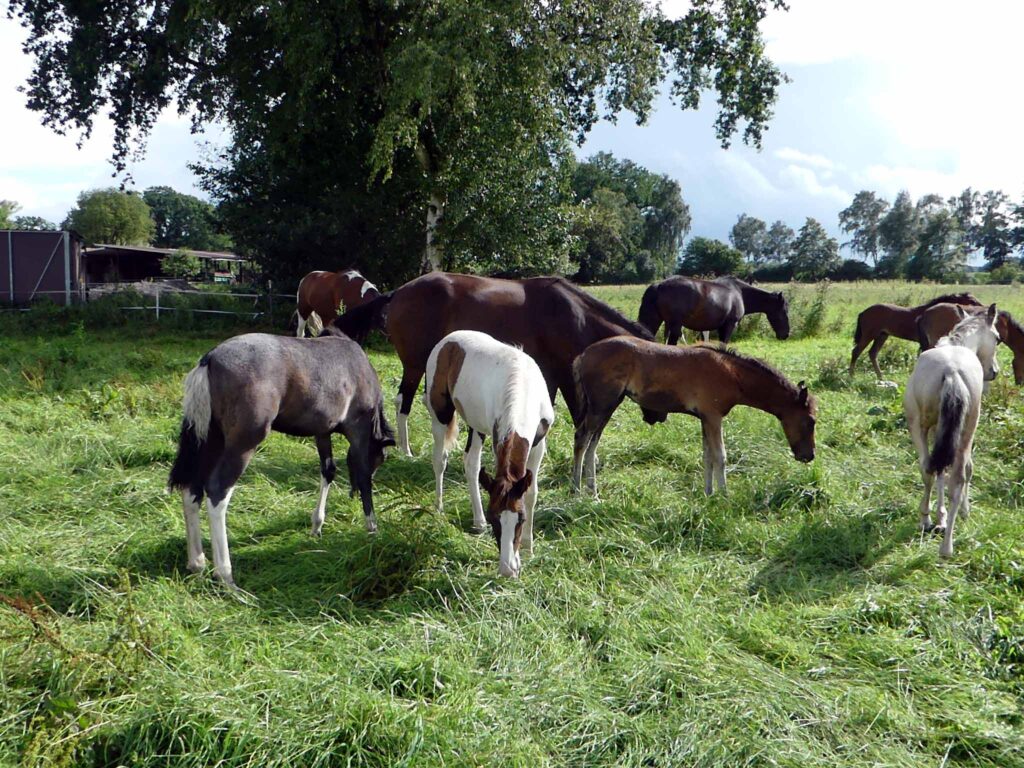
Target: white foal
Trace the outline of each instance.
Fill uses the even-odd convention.
[[[489,522],[500,551],[499,574],[516,578],[520,570],[520,548],[532,552],[533,520],[537,494],[539,468],[546,449],[546,435],[555,417],[547,386],[536,362],[521,350],[478,331],[457,331],[446,336],[434,347],[427,361],[425,401],[432,416],[434,444],[433,455],[438,510],[443,509],[443,478],[448,455],[458,436],[457,415],[462,417],[471,431],[463,463],[472,504],[474,529],[481,532]],[[496,463],[494,479],[481,469],[481,452],[487,435],[493,438]],[[478,483],[490,494],[485,515]]]
[[[965,318],[933,348],[921,354],[907,385],[904,397],[904,408],[910,433],[918,452],[921,472],[924,483],[924,493],[920,506],[920,527],[922,531],[942,532],[944,536],[939,553],[943,558],[953,554],[953,528],[959,510],[966,517],[969,513],[969,487],[973,472],[973,439],[979,417],[984,383],[996,378],[999,368],[994,354],[1000,338],[995,328],[996,307],[993,303],[986,313]],[[936,487],[936,522],[932,524],[930,513],[930,496],[934,479]],[[944,482],[947,471],[950,496],[949,510],[945,509]],[[935,429],[934,445],[929,453],[928,436]]]

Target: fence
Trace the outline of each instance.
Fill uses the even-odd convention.
[[[294,302],[294,294],[273,293],[272,284],[268,283],[266,292],[251,293],[216,292],[202,292],[162,291],[158,283],[152,283],[155,287],[152,294],[153,304],[145,304],[133,306],[121,306],[122,311],[153,312],[158,322],[162,313],[175,312],[184,312],[202,315],[241,316],[254,320],[261,317],[274,318],[275,300],[285,300]],[[230,299],[252,299],[252,309],[244,310],[213,309],[184,306],[175,306],[173,301],[176,297],[188,301],[198,298],[207,303],[219,298]],[[149,298],[148,294],[138,294],[143,298]]]

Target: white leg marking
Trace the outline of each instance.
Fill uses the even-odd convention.
[[[702,332],[704,342],[707,343],[710,341],[710,331],[706,330]]]
[[[400,452],[407,456],[412,456],[409,440],[407,423],[408,415],[401,412],[403,397],[400,391],[395,398],[397,430],[398,434],[397,447]]]
[[[228,544],[226,525],[226,513],[229,502],[234,489],[230,488],[219,504],[215,505],[208,499],[208,514],[210,523],[211,539],[215,575],[219,580],[228,585],[234,586]]]
[[[533,546],[533,528],[535,507],[539,492],[539,469],[546,451],[546,439],[542,439],[538,444],[531,449],[527,462],[527,468],[533,472],[533,480],[524,497],[525,519],[520,541],[520,549],[532,554]]]
[[[499,569],[499,575],[514,578],[518,577],[520,564],[518,552],[514,552],[514,543],[515,529],[518,522],[518,515],[514,512],[505,510],[500,515],[501,527],[501,535]]]
[[[597,435],[593,435],[586,450],[584,459],[587,487],[596,499],[597,496],[596,479],[596,454],[598,439]]]
[[[476,432],[471,430],[471,435],[469,449],[464,455],[464,464],[465,474],[473,515],[473,531],[478,533],[483,532],[487,529],[487,524],[483,513],[480,488],[478,479],[481,463],[484,441]]]
[[[296,335],[297,338],[304,338],[305,335],[306,319],[297,313],[298,321]]]
[[[320,480],[320,493],[317,506],[312,515],[311,520],[311,535],[315,537],[321,536],[323,523],[325,519],[326,505],[330,484],[321,473]]]
[[[442,424],[434,417],[432,427],[434,443],[432,461],[435,477],[436,506],[437,512],[443,512],[443,481],[448,457],[445,448],[445,437],[447,430],[447,425]]]
[[[203,550],[199,516],[200,503],[193,495],[189,489],[184,489],[182,493],[183,503],[183,513],[186,531],[188,560],[187,565],[188,570],[194,573],[203,570],[207,564]]]

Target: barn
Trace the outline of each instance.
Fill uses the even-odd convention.
[[[236,265],[236,269],[247,263],[246,259],[233,253],[204,251],[189,249],[159,248],[151,246],[131,245],[97,244],[86,249],[84,258],[86,275],[88,283],[115,282],[130,282],[162,277],[166,277],[162,268],[162,259],[180,250],[197,258],[205,265],[210,277],[217,280],[220,274],[228,274],[232,265]]]
[[[83,300],[84,292],[84,272],[82,268],[82,238],[74,231],[34,231],[0,230],[0,302],[13,305],[23,305],[41,298],[48,298],[57,303],[67,305]]]

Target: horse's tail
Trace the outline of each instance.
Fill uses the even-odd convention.
[[[581,354],[574,359],[572,366],[572,372],[575,389],[577,406],[577,413],[571,415],[576,423],[581,424],[589,409],[589,399],[583,383],[582,365],[583,361],[583,355]]]
[[[917,319],[916,324],[917,333],[919,345],[919,352],[924,352],[931,348],[932,346],[927,329],[927,324],[925,316],[923,315]]]
[[[393,430],[386,418],[384,408],[383,397],[379,397],[376,409],[373,416],[372,431],[374,439],[381,444],[387,446],[391,446],[395,445],[395,438]]]
[[[199,462],[201,450],[209,435],[212,418],[209,378],[208,354],[200,360],[197,366],[190,371],[185,380],[184,413],[179,438],[179,449],[168,478],[168,489],[182,489],[190,487],[200,471]]]
[[[310,314],[306,322],[312,336],[317,338],[323,330],[324,327],[323,322],[318,313],[315,310],[310,312]]]
[[[961,437],[966,416],[969,393],[959,376],[955,374],[947,374],[943,380],[940,397],[940,411],[936,433],[936,439],[928,463],[928,472],[935,474],[941,473],[953,463]]]
[[[859,345],[861,342],[862,334],[863,312],[858,315],[854,336],[854,341],[855,345]]]
[[[658,311],[657,304],[657,284],[651,284],[645,291],[642,298],[638,316],[638,322],[645,327],[655,336],[662,321]]]
[[[386,318],[386,311],[395,291],[391,291],[377,296],[370,301],[357,307],[350,309],[339,316],[333,321],[333,325],[361,345],[365,343],[368,334],[375,329],[383,331]]]

